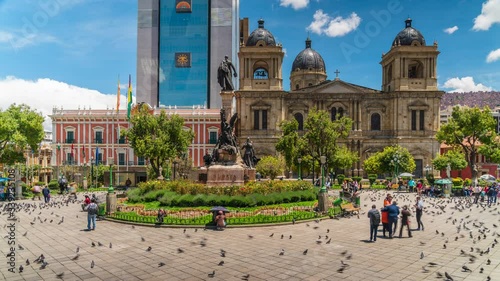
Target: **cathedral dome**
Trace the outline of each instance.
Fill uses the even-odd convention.
[[[418,45],[425,46],[425,40],[422,34],[416,29],[411,26],[412,19],[408,18],[405,22],[405,29],[404,29],[400,32],[398,34],[395,38],[392,44],[394,46],[399,46],[399,45],[403,46]]]
[[[251,33],[247,40],[246,45],[247,46],[276,46],[276,43],[274,37],[269,31],[264,28],[264,21],[265,20],[261,19],[258,22],[258,28]]]
[[[312,70],[324,72],[325,70],[325,64],[323,59],[321,55],[317,52],[311,48],[311,40],[307,37],[306,44],[306,48],[297,55],[292,65],[292,72],[298,70],[307,70],[311,69]]]

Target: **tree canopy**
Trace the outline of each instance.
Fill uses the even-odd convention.
[[[306,171],[314,163],[314,167],[319,167],[320,156],[326,156],[328,169],[333,167],[341,169],[345,169],[352,166],[354,162],[358,160],[357,153],[351,151],[344,146],[339,145],[337,141],[347,139],[352,126],[352,120],[346,117],[341,117],[334,121],[330,120],[329,113],[323,110],[318,110],[313,108],[309,112],[304,124],[304,132],[303,136],[299,136],[298,129],[298,123],[295,119],[291,120],[287,120],[281,123],[281,128],[283,135],[276,145],[276,149],[283,154],[287,167],[298,164],[297,160],[300,155],[302,159],[302,166]]]
[[[447,168],[449,164],[450,169],[455,170],[461,170],[465,168],[468,164],[465,158],[465,156],[463,152],[459,149],[454,149],[447,151],[445,154],[437,156],[432,162],[434,169],[438,170],[442,170],[447,169]]]
[[[272,156],[264,156],[259,161],[256,166],[256,171],[260,173],[263,177],[270,177],[271,180],[274,180],[278,175],[283,173],[285,164],[283,160],[283,158]]]
[[[37,151],[40,144],[44,137],[44,131],[43,126],[44,118],[41,113],[31,109],[28,105],[23,104],[19,105],[13,104],[7,110],[3,111],[0,110],[0,162],[11,165],[17,162],[25,162],[24,153],[26,149]]]
[[[131,118],[131,128],[123,132],[123,135],[127,137],[130,145],[134,150],[137,155],[144,157],[149,160],[150,167],[154,172],[154,177],[158,177],[160,165],[164,167],[167,160],[174,159],[185,155],[190,144],[194,138],[194,133],[190,130],[184,130],[184,121],[180,116],[176,115],[168,116],[163,109],[158,116],[149,113],[148,105],[144,104],[140,106],[138,113]]]
[[[472,177],[474,180],[477,176],[476,157],[479,153],[489,158],[495,158],[500,161],[500,144],[495,131],[496,122],[491,114],[491,110],[487,107],[481,109],[477,107],[464,107],[454,106],[451,117],[447,123],[441,126],[436,135],[437,140],[441,143],[448,145],[455,149],[460,149],[463,153],[466,160],[472,172]]]
[[[384,148],[383,152],[378,152],[374,154],[365,160],[363,164],[364,170],[368,173],[381,174],[386,173],[393,174],[397,175],[403,172],[412,172],[416,169],[416,165],[413,157],[406,148],[404,148],[398,145],[390,146]]]

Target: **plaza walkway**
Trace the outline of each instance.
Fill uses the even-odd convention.
[[[423,217],[426,231],[415,231],[411,239],[403,232],[403,238],[384,239],[380,228],[378,241],[374,243],[368,243],[369,225],[366,213],[373,203],[381,208],[385,190],[378,193],[369,191],[362,194],[362,210],[359,217],[332,219],[281,226],[241,228],[229,228],[224,231],[216,231],[191,228],[158,228],[129,225],[106,221],[98,221],[96,231],[83,231],[86,226],[86,216],[78,203],[60,204],[53,207],[19,212],[15,235],[16,241],[23,249],[16,248],[16,273],[9,272],[6,256],[9,252],[8,240],[7,215],[4,209],[0,215],[1,236],[0,245],[0,280],[21,280],[251,280],[446,280],[445,272],[454,280],[494,280],[500,280],[500,245],[496,245],[495,240],[500,241],[500,205],[466,207],[464,202],[439,199],[425,199],[426,210]],[[413,205],[416,196],[412,194],[395,194],[395,199],[400,207],[406,204]],[[48,264],[43,270],[34,260],[42,254]],[[25,200],[17,203],[31,203],[40,201]],[[62,202],[63,198],[54,197],[56,202]],[[21,264],[24,269],[22,273],[17,272]],[[412,226],[415,227],[415,218],[411,217]],[[444,278],[437,279],[440,273]],[[25,265],[28,258],[30,265]]]

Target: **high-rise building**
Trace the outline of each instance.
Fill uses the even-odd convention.
[[[137,84],[137,102],[145,102],[153,106],[181,106],[204,105],[210,108],[221,108],[220,87],[217,81],[217,71],[219,64],[227,55],[234,63],[238,70],[238,61],[237,54],[239,46],[239,0],[139,0],[138,7]]]

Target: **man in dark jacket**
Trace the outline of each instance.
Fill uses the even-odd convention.
[[[375,241],[376,241],[377,235],[378,227],[380,223],[380,219],[381,217],[380,212],[376,209],[376,205],[372,205],[372,209],[369,211],[368,212],[368,217],[370,220],[370,242]]]
[[[408,236],[411,237],[413,237],[412,236],[409,224],[409,216],[411,216],[411,212],[409,211],[407,205],[403,206],[403,211],[401,212],[402,214],[401,225],[399,234],[399,238],[403,237],[402,236],[402,232],[405,225],[406,226],[408,230]]]
[[[44,201],[45,203],[49,203],[50,199],[50,190],[47,185],[43,188],[42,193],[44,197]]]
[[[388,213],[388,217],[389,221],[388,226],[389,234],[389,238],[392,238],[395,231],[393,228],[393,226],[397,223],[399,212],[400,214],[399,208],[396,201],[393,201],[391,205],[384,207],[383,211],[387,211]]]

